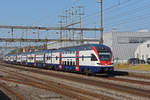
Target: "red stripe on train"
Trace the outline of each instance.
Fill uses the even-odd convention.
[[[78,71],[80,70],[79,63],[79,51],[76,51],[76,66],[75,70]]]
[[[96,54],[98,58],[98,59],[101,64],[106,66],[111,64],[112,60],[112,50],[111,53],[111,60],[109,61],[101,61],[97,50],[95,46],[92,47],[92,48]]]

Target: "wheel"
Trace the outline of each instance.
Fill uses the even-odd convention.
[[[87,76],[91,76],[92,74],[92,73],[91,69],[87,69],[86,68],[85,73]]]

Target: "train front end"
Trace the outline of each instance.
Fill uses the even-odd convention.
[[[113,56],[111,48],[110,48],[106,46],[102,45],[100,46],[93,46],[92,49],[93,49],[98,60],[97,61],[96,66],[99,66],[97,68],[97,72],[104,73],[109,72],[113,72],[114,70],[114,66],[112,58],[113,60]]]

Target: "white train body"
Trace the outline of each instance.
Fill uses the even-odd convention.
[[[57,70],[75,71],[80,72],[84,72],[89,71],[93,73],[105,72],[109,71],[113,71],[112,54],[112,52],[110,48],[104,45],[93,44],[89,44],[89,45],[80,46],[67,48],[64,48],[56,50],[47,50],[32,52],[24,53],[16,55],[15,56],[9,55],[6,56],[5,59],[6,62],[10,62],[15,63],[15,60],[17,64],[23,64],[22,62],[27,63],[25,64],[29,66],[40,67],[44,67]],[[17,60],[14,59],[18,58],[17,59]]]

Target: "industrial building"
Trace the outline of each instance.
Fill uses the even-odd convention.
[[[147,46],[147,41],[149,41],[150,39],[150,32],[146,31],[132,32],[120,32],[114,31],[112,32],[105,32],[104,35],[104,44],[112,48],[113,52],[113,57],[115,62],[126,63],[129,58],[137,58],[146,60],[149,56],[150,58],[150,52],[147,51],[146,50],[147,54],[142,54],[145,53],[145,50],[144,50]],[[94,43],[98,44],[99,42],[68,42],[54,42],[52,43],[48,43],[48,49],[57,49],[63,47],[75,46],[77,45]],[[150,47],[147,49],[150,50]],[[148,42],[149,44],[150,46],[150,43]],[[140,47],[140,51],[139,49]]]
[[[144,43],[150,40],[150,32],[147,32],[143,31],[145,32],[139,31],[141,32],[112,32],[112,47],[114,56],[114,60],[117,60],[122,63],[126,63],[129,58],[136,58],[136,57],[141,59],[145,59],[146,61],[146,58],[142,57],[144,55],[140,55],[142,54],[142,52],[146,52],[143,50],[146,48],[141,48],[141,54],[139,54],[138,57],[136,52],[139,51],[139,49],[137,51],[137,48],[140,48],[141,46],[142,44],[142,46],[146,44]],[[149,54],[146,55],[150,55],[150,51]]]
[[[146,42],[145,42],[137,47],[136,51],[135,52],[135,57],[146,61],[148,57],[149,59],[150,57],[150,40]]]

